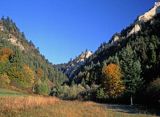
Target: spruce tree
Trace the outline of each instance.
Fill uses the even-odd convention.
[[[120,63],[124,76],[124,81],[126,86],[127,92],[128,93],[130,94],[130,102],[132,106],[133,104],[133,97],[135,94],[137,90],[141,85],[142,81],[141,74],[142,70],[141,69],[141,65],[139,61],[136,57],[134,52],[131,47],[131,46],[128,45],[122,52],[121,55],[121,59]]]

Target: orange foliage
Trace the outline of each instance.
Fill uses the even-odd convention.
[[[13,51],[9,48],[2,48],[0,51],[0,61],[5,61],[9,59],[9,58],[13,53]]]
[[[119,66],[115,64],[109,64],[109,65],[104,67],[102,71],[103,74],[105,79],[104,80],[104,84],[106,91],[108,95],[108,96],[113,97],[113,98],[118,96],[122,94],[125,88],[124,87],[123,82],[121,78],[122,78],[122,75],[121,70]]]

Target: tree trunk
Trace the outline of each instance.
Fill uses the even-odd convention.
[[[133,98],[131,94],[130,101],[130,105],[133,106]]]

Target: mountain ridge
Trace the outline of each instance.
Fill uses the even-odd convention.
[[[129,31],[127,35],[124,35],[127,37],[131,36],[133,34],[138,33],[141,29],[141,24],[142,24],[152,19],[156,14],[160,13],[160,1],[156,1],[158,2],[155,2],[154,6],[149,10],[143,14],[139,16],[138,17],[132,25],[132,27]],[[110,41],[112,43],[116,42],[121,38],[125,38],[123,34],[123,36],[120,35],[122,34],[117,33],[116,34],[115,33]]]
[[[160,105],[159,101],[160,97],[159,93],[160,59],[160,35],[159,31],[160,27],[160,12],[155,13],[157,14],[152,14],[152,18],[144,22],[138,22],[138,25],[136,26],[137,22],[136,21],[126,28],[119,33],[117,33],[111,38],[109,42],[102,43],[98,49],[87,59],[84,64],[80,65],[77,69],[73,70],[72,75],[70,78],[69,83],[67,82],[61,86],[64,91],[64,95],[69,93],[65,89],[70,88],[74,93],[75,89],[74,85],[75,86],[83,86],[83,91],[77,91],[77,95],[74,97],[80,97],[80,99],[97,101],[98,100],[101,102],[111,102],[116,103],[115,102],[119,103],[120,102],[129,104],[129,99],[132,106],[133,99],[135,103],[141,104]],[[137,30],[131,34],[130,32],[136,27],[140,27],[139,31]],[[157,6],[155,10],[160,10]],[[117,38],[114,42],[114,38]],[[143,13],[145,14],[149,12]]]
[[[104,47],[104,46],[108,45],[109,44],[113,45],[117,45],[118,42],[123,40],[124,39],[128,38],[133,35],[139,32],[140,30],[141,32],[141,28],[143,24],[144,23],[145,23],[153,18],[154,18],[154,16],[160,13],[159,10],[160,12],[160,1],[156,1],[158,2],[155,2],[154,6],[143,14],[139,16],[138,17],[132,24],[125,29],[124,29],[119,33],[115,33],[112,37],[108,42],[108,44],[106,42],[101,44],[101,45],[92,55],[92,56],[85,60],[87,61],[84,62],[91,61],[92,58],[94,58],[94,54],[96,54],[100,52]],[[64,73],[68,70],[65,69],[69,69],[65,66],[71,62],[69,60],[69,62],[65,64],[61,64],[57,65],[57,68]],[[74,71],[77,75],[76,71],[77,72],[79,68],[85,64],[86,63],[82,64],[78,65],[78,66],[75,70],[71,70],[70,74],[66,73],[69,78],[73,78],[74,76]],[[72,73],[70,76],[71,71]],[[76,60],[76,59],[77,58],[73,59]],[[98,60],[97,62],[99,62]]]
[[[131,38],[137,35],[140,35],[137,33],[141,33],[141,31],[144,31],[144,26],[145,24],[149,25],[147,24],[153,25],[155,21],[154,17],[159,14],[159,12],[155,14],[156,13],[154,11],[154,14],[150,15],[152,16],[151,20],[150,17],[147,21],[139,23],[138,26],[136,26],[137,24],[137,20],[132,24],[125,29],[122,30],[121,33],[117,33],[113,35],[109,42],[107,44],[106,42],[101,44],[100,46],[94,53],[86,62],[85,65],[81,65],[76,71],[73,72],[74,76],[71,77],[76,79],[77,79],[78,74],[82,74],[81,71],[82,73],[81,69],[85,70],[84,71],[88,69],[87,67],[96,65],[97,63],[102,65],[104,62],[104,60],[112,56],[119,51],[121,51],[120,47],[118,46],[123,45],[125,48],[124,43],[126,44],[130,39]],[[160,3],[160,2],[156,2],[155,5],[151,10],[152,11],[154,9],[156,11],[157,9],[154,8],[157,8],[159,9]],[[136,31],[132,34],[130,33],[135,27],[140,27],[142,28],[138,31]],[[138,17],[142,17],[145,15],[142,15]],[[82,80],[77,80],[78,82]],[[131,34],[131,35],[128,36],[128,34]],[[143,14],[149,13],[147,12]],[[112,53],[114,54],[109,54]],[[85,69],[86,67],[87,69]],[[122,43],[124,44],[121,44]]]
[[[59,70],[66,74],[69,78],[72,77],[72,72],[76,69],[81,65],[85,64],[85,62],[91,55],[92,57],[93,52],[88,50],[85,50],[85,51],[81,53],[81,54],[76,57],[74,58],[76,59],[72,59],[67,63],[55,65]]]

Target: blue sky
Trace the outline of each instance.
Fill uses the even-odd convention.
[[[120,32],[124,28],[130,24],[136,19],[138,15],[142,14],[151,8],[154,4],[155,0],[1,0],[0,7],[0,16],[7,16],[11,17],[20,29],[20,30],[24,32],[28,40],[32,40],[35,45],[39,48],[41,53],[46,56],[46,58],[54,64],[67,62],[71,58],[73,58],[79,54],[86,49],[94,51],[98,48],[101,43],[108,41],[115,32]]]

